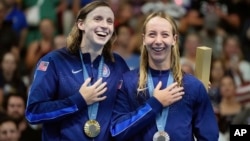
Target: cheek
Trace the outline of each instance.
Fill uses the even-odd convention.
[[[171,45],[175,44],[175,42],[173,38],[163,38],[162,41],[165,45]]]
[[[154,40],[154,39],[149,38],[145,38],[144,41],[144,45],[148,46],[152,44],[153,44]]]
[[[105,30],[109,30],[110,33],[113,33],[114,31],[114,24],[108,23],[104,23],[108,26],[106,27],[107,29]],[[99,27],[103,25],[96,25],[98,26],[95,26],[99,28]]]
[[[82,26],[82,29],[86,31],[85,32],[93,30],[96,30],[94,29],[98,27],[98,25],[96,23],[92,22],[86,22],[84,26]]]
[[[150,54],[150,47],[147,45],[144,46],[149,54]]]

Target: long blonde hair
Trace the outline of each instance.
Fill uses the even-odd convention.
[[[178,84],[180,86],[182,85],[182,81],[183,75],[181,68],[180,61],[180,56],[179,52],[178,39],[175,40],[177,40],[174,46],[172,47],[171,52],[171,62],[170,67],[173,74],[174,79]],[[140,92],[140,90],[144,91],[146,87],[147,83],[147,77],[148,77],[147,73],[149,65],[148,62],[148,53],[146,48],[142,43],[141,48],[141,55],[139,75],[138,85],[138,89]],[[147,16],[147,17],[143,25],[142,30],[143,34],[145,34],[146,28],[147,23],[153,18],[156,17],[160,17],[166,19],[172,26],[172,30],[173,36],[178,35],[178,31],[177,26],[174,20],[174,19],[167,15],[163,12],[156,12]]]
[[[80,10],[77,15],[74,26],[73,27],[67,38],[67,47],[71,53],[77,53],[79,50],[82,38],[83,31],[79,30],[77,24],[79,20],[80,20],[84,21],[89,13],[98,7],[99,7],[103,6],[108,7],[112,10],[112,9],[109,4],[103,1],[94,1],[86,5],[82,8]],[[105,60],[109,60],[114,61],[114,57],[113,57],[111,49],[112,49],[112,45],[114,42],[115,38],[115,34],[113,34],[111,38],[104,46],[102,54],[104,56]]]

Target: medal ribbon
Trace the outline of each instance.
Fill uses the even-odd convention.
[[[88,106],[88,113],[89,119],[96,119],[98,110],[99,102],[97,102],[93,103],[94,104]],[[86,67],[84,63],[81,51],[79,51],[82,65],[83,71],[84,82],[89,76],[86,68]],[[103,73],[104,60],[102,56],[101,59],[99,63],[98,70],[98,78],[97,80],[102,77]]]
[[[169,107],[165,107],[164,109],[163,107],[162,113],[157,114],[156,121],[156,123],[158,131],[164,131],[165,128],[168,115]],[[148,85],[147,83],[148,87],[148,88],[150,96],[153,96],[154,85],[152,76],[150,70],[148,70],[148,81],[147,79]],[[171,71],[170,70],[168,78],[167,85],[166,87],[173,83],[173,75]]]

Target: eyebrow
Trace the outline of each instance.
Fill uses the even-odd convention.
[[[103,15],[97,14],[95,15],[92,16],[94,17],[105,17]],[[112,17],[107,17],[113,19],[115,18]]]
[[[162,31],[159,33],[169,33],[171,31]],[[151,32],[158,32],[155,30],[149,30],[148,32],[150,33]]]

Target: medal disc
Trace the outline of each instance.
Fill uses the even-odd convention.
[[[163,131],[159,131],[155,133],[153,137],[153,141],[170,141],[170,138],[167,132]]]
[[[99,135],[100,131],[100,124],[95,120],[89,120],[85,123],[84,127],[84,131],[87,136],[93,138]]]

